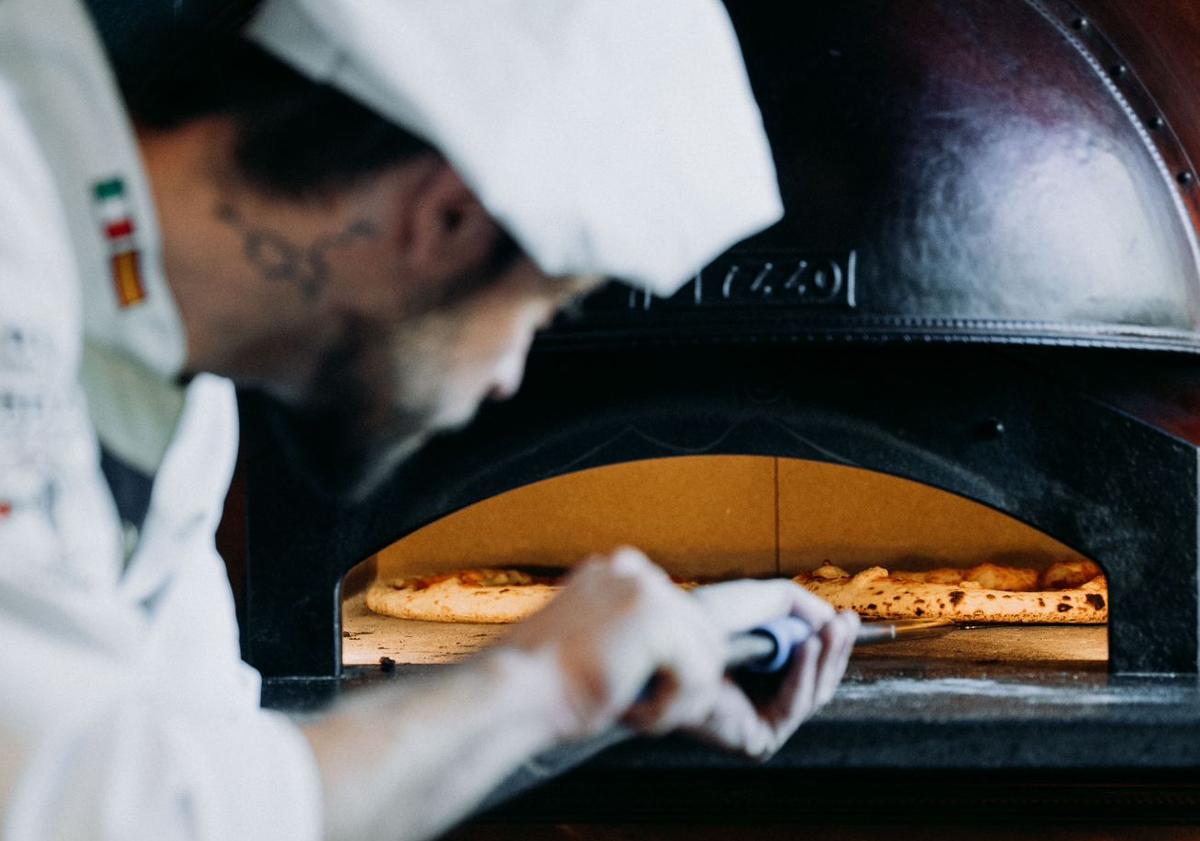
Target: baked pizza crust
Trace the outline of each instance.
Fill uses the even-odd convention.
[[[853,575],[829,563],[793,580],[841,610],[855,610],[863,618],[884,619],[941,618],[974,623],[1019,623],[1096,624],[1108,621],[1108,598],[1106,580],[1093,563],[1088,566],[1077,566],[1073,571],[1058,564],[1041,573],[991,565],[969,569],[928,571],[920,573],[894,572],[875,566]],[[1047,580],[1072,585],[1047,589]],[[1023,589],[1000,589],[998,583]],[[1086,581],[1079,580],[1090,573]]]
[[[518,622],[534,614],[548,603],[562,588],[552,577],[537,575],[515,570],[480,569],[429,576],[375,581],[366,592],[367,608],[377,613],[403,619],[427,621],[494,624]]]
[[[854,610],[866,619],[944,618],[974,623],[1100,624],[1108,621],[1107,583],[1098,566],[1088,561],[1057,563],[1042,571],[990,564],[967,568],[949,568],[911,572],[873,567],[853,575],[831,563],[796,577],[795,581],[841,610]],[[560,592],[563,570],[472,569],[429,576],[376,580],[366,592],[366,605],[373,612],[397,618],[424,621],[494,624],[520,622],[544,607]],[[675,580],[678,587],[691,590],[696,582]]]
[[[567,570],[558,568],[533,568],[529,570],[482,568],[424,576],[376,580],[368,589],[365,596],[366,606],[374,612],[397,618],[424,621],[491,624],[514,623],[524,620],[544,607],[560,590]],[[691,590],[700,585],[696,582],[671,578],[683,590]]]

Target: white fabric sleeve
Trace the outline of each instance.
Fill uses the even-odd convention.
[[[152,660],[125,662],[111,647],[122,629],[109,622],[113,635],[89,635],[88,624],[104,620],[105,608],[71,593],[51,607],[35,594],[0,585],[0,758],[0,795],[5,841],[54,841],[70,839],[183,841],[229,839],[316,839],[320,827],[318,774],[309,745],[299,729],[284,717],[238,703],[217,704],[208,698],[184,699],[166,684],[173,676]]]
[[[238,661],[227,632],[228,587],[214,557],[193,557],[162,598],[153,616],[128,603],[117,590],[75,582],[27,540],[5,541],[6,528],[0,527],[0,837],[6,841],[131,841],[224,841],[228,839],[314,840],[321,830],[321,787],[315,759],[302,732],[283,716],[258,709],[258,675]]]
[[[258,677],[238,660],[228,585],[207,535],[161,547],[174,561],[168,586],[149,605],[122,592],[120,535],[111,501],[100,479],[96,446],[77,383],[81,333],[74,260],[48,169],[0,72],[0,839],[7,841],[132,841],[246,841],[261,839],[308,841],[321,833],[320,784],[314,757],[302,732],[281,716],[258,709]]]
[[[5,838],[14,841],[51,841],[151,839],[165,841],[180,839],[317,839],[321,823],[318,811],[311,808],[317,784],[308,742],[289,721],[264,711],[237,719],[185,717],[132,705],[100,714],[90,723],[68,728],[45,740],[35,751],[21,777],[10,807]]]

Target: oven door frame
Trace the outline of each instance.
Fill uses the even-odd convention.
[[[521,486],[592,467],[676,455],[761,455],[825,461],[878,471],[929,485],[987,505],[1032,526],[1100,563],[1108,573],[1110,592],[1110,669],[1117,673],[1196,673],[1198,652],[1198,446],[1160,418],[1163,401],[1143,394],[1163,387],[1162,371],[1172,371],[1171,390],[1198,383],[1193,359],[1095,350],[896,347],[818,349],[786,346],[646,345],[534,353],[523,392],[508,404],[488,408],[467,430],[433,441],[360,504],[347,504],[321,491],[288,454],[293,446],[285,414],[262,396],[243,395],[243,451],[247,480],[246,593],[243,616],[243,656],[267,677],[338,678],[341,674],[341,580],[349,568],[415,530],[471,504]]]

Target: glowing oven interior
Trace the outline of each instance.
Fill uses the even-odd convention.
[[[343,663],[347,666],[377,665],[386,657],[399,664],[431,664],[457,661],[502,637],[507,626],[414,622],[375,615],[365,608],[363,592],[372,580],[480,567],[570,566],[590,554],[625,544],[636,545],[675,576],[686,579],[791,576],[829,561],[853,573],[874,565],[897,571],[966,566],[989,562],[1041,569],[1054,562],[1080,560],[1081,554],[1031,527],[993,509],[939,489],[876,472],[807,460],[751,456],[699,456],[648,460],[586,470],[522,487],[460,510],[401,539],[348,572],[343,585]],[[1009,663],[1048,668],[1104,669],[1108,659],[1107,627],[1100,625],[1049,626],[1028,625],[968,629],[933,638],[892,643],[863,650],[861,656],[900,662],[916,659],[970,664]]]

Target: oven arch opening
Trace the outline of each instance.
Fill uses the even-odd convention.
[[[645,459],[576,471],[504,492],[447,515],[397,540],[350,570],[342,587],[342,665],[373,666],[382,660],[410,665],[454,662],[503,636],[504,626],[414,622],[375,615],[364,605],[364,591],[372,582],[472,568],[567,567],[590,554],[625,544],[638,546],[677,578],[703,581],[742,577],[792,576],[830,562],[852,573],[874,566],[910,571],[950,567],[965,569],[987,563],[1042,570],[1054,563],[1087,560],[1078,551],[1003,512],[944,490],[876,471],[811,460],[770,456],[710,455]],[[1036,667],[1104,669],[1109,657],[1105,625],[1025,626],[998,625],[860,651],[861,658],[900,664],[915,661],[970,664],[1015,663]]]
[[[1109,670],[1116,674],[1196,673],[1198,644],[1197,447],[1168,418],[1162,384],[1135,361],[962,349],[951,356],[923,348],[801,350],[688,346],[608,352],[599,357],[554,353],[532,358],[523,394],[511,403],[490,407],[469,428],[433,441],[363,501],[348,503],[320,494],[294,462],[287,426],[262,402],[246,404],[242,438],[247,455],[247,572],[243,656],[266,676],[337,677],[341,672],[340,582],[348,569],[398,539],[467,506],[555,476],[629,461],[681,455],[757,455],[807,459],[883,471],[969,498],[1026,522],[1101,563],[1110,578]]]

